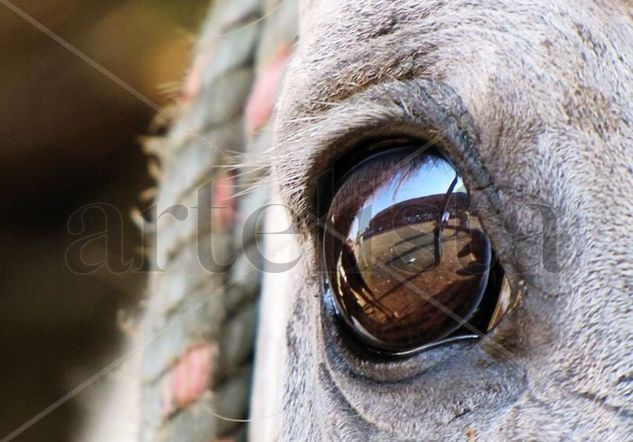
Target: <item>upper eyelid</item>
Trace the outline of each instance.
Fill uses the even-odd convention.
[[[277,183],[285,200],[296,219],[305,220],[310,227],[315,227],[310,219],[315,214],[314,197],[319,181],[338,158],[356,148],[370,137],[400,137],[416,140],[434,141],[435,146],[448,146],[447,138],[454,138],[455,124],[458,117],[469,116],[463,108],[448,108],[444,106],[462,102],[458,97],[449,96],[455,92],[436,82],[417,80],[397,81],[372,87],[332,107],[321,115],[304,118],[298,117],[286,122],[279,121],[271,164],[277,169],[276,176],[284,177],[284,182]],[[458,131],[466,126],[460,122]],[[460,134],[460,138],[473,136]]]

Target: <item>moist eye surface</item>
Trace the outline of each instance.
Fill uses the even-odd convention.
[[[372,156],[351,170],[341,182],[330,205],[326,220],[323,257],[329,283],[329,292],[344,323],[365,344],[376,349],[394,353],[415,351],[448,338],[463,335],[473,336],[473,326],[464,330],[490,301],[484,300],[491,272],[493,254],[490,242],[477,218],[471,211],[470,198],[461,178],[450,162],[434,152],[408,149],[395,149]]]

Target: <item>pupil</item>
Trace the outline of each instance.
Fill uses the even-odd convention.
[[[410,351],[451,335],[471,319],[477,311],[486,288],[491,260],[491,246],[476,216],[471,215],[470,198],[459,175],[450,163],[438,155],[426,152],[419,154],[400,150],[394,153],[379,154],[362,163],[348,175],[333,200],[328,214],[324,238],[324,256],[329,283],[338,312],[349,326],[363,341],[382,350],[395,351]]]

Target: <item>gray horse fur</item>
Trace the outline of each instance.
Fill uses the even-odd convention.
[[[257,359],[275,354],[274,372],[256,372],[249,438],[253,441],[485,441],[632,440],[633,428],[633,2],[626,0],[470,0],[301,0],[300,36],[277,108],[274,144],[264,165],[271,169],[275,190],[294,215],[295,240],[303,255],[299,263],[264,291]],[[459,168],[516,296],[516,306],[483,339],[443,345],[406,359],[375,359],[353,350],[343,337],[323,296],[319,233],[314,219],[317,184],[341,155],[377,140],[400,139],[422,144],[431,142]],[[173,416],[164,416],[160,409],[161,378],[134,368],[132,386],[122,385],[105,416],[100,440],[211,440],[219,434],[219,419],[193,406]],[[175,172],[166,174],[160,195],[167,206],[182,187],[188,189],[215,159],[180,168],[186,160],[181,144],[209,153],[174,127],[163,166]],[[206,67],[205,85],[185,119],[196,133],[207,128],[211,110],[223,116],[226,103],[211,99],[217,70],[232,67],[216,62]],[[155,276],[144,323],[168,321],[151,308],[162,303],[163,278],[189,282],[203,274],[187,262],[169,265],[174,275]],[[187,346],[167,334],[154,346],[177,355]],[[169,367],[170,357],[157,358],[150,348],[143,356],[152,372]],[[183,329],[218,324],[209,314],[182,321]],[[232,14],[234,6],[248,18],[258,1],[222,3]],[[184,228],[172,221],[172,228],[158,232],[169,245]],[[117,435],[111,421],[134,419],[134,426]],[[212,390],[198,405],[222,403]],[[262,339],[276,334],[265,328],[273,322],[282,339]],[[274,1],[261,0],[270,7],[269,18],[275,19]],[[246,34],[255,39],[255,27],[244,27]],[[244,35],[226,34],[245,44]],[[261,392],[274,390],[278,395],[262,397]],[[146,382],[140,395],[139,377]]]
[[[285,343],[289,356],[279,375],[284,395],[278,433],[281,440],[408,440],[441,441],[586,440],[629,441],[633,434],[633,9],[631,1],[459,0],[315,0],[302,2],[300,37],[278,106],[272,173],[285,203],[292,209],[305,254],[295,269]],[[363,358],[348,349],[322,300],[319,243],[314,222],[316,182],[341,154],[369,142],[368,137],[433,141],[459,168],[515,290],[523,293],[517,305],[492,332],[479,341],[449,344],[403,360],[377,361]]]

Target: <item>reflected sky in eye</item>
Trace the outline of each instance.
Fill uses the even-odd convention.
[[[358,237],[358,232],[364,232],[368,227],[370,221],[378,213],[398,203],[431,195],[445,194],[455,178],[456,172],[450,163],[441,158],[432,157],[405,177],[403,171],[396,172],[386,185],[379,187],[364,205],[360,216],[356,217],[351,227],[350,237]],[[460,176],[453,193],[467,192]]]

